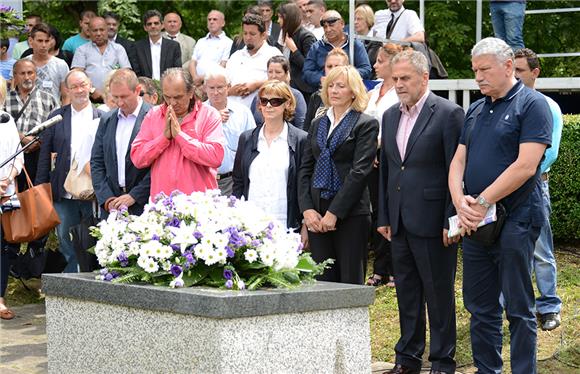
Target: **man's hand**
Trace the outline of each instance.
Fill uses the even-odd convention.
[[[114,209],[118,210],[123,206],[129,207],[136,203],[132,196],[128,194],[124,194],[112,200],[108,205],[108,210]]]
[[[321,232],[335,231],[336,229],[337,216],[329,211],[327,211],[324,216],[320,222]]]
[[[471,231],[476,231],[478,225],[485,216],[486,208],[477,204],[476,199],[468,195],[464,195],[462,200],[458,204],[458,206],[455,206],[460,222],[460,226],[465,228],[467,230],[466,234],[470,235]]]
[[[219,111],[219,112],[221,116],[222,123],[226,123],[229,119],[230,114],[228,109],[226,108],[223,109]]]
[[[443,229],[443,243],[445,247],[449,247],[448,246],[459,241],[460,237],[459,235],[449,238],[448,235],[448,231],[447,229]]]
[[[31,153],[37,151],[40,147],[40,141],[38,141],[34,143],[29,147],[25,150],[25,153]],[[33,141],[35,137],[33,136],[26,136],[21,138],[21,142],[22,146],[24,146]]]
[[[381,226],[377,228],[377,232],[381,234],[386,240],[391,241],[391,227],[389,226]]]
[[[316,210],[312,209],[307,209],[309,210],[304,211],[303,215],[304,217],[304,222],[306,226],[308,231],[315,232],[321,232],[321,222],[320,222],[322,218],[321,216]]]
[[[229,91],[228,89],[228,94],[234,96],[244,96],[245,84],[243,84],[239,83],[241,84],[236,84],[230,87]]]

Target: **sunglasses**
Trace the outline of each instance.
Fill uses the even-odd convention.
[[[260,104],[265,107],[268,103],[269,104],[273,107],[278,107],[285,103],[287,100],[288,99],[280,98],[264,98],[260,97],[259,100],[260,100]]]
[[[334,25],[336,22],[340,20],[340,18],[332,17],[324,20],[320,20],[320,23],[321,27],[330,26]]]

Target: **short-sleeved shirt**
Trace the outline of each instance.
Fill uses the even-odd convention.
[[[125,50],[121,45],[114,42],[109,41],[104,52],[101,54],[99,47],[93,42],[87,43],[79,47],[75,53],[72,63],[71,68],[79,67],[83,69],[91,80],[92,84],[96,89],[103,90],[107,76],[110,71],[121,68],[132,68]]]
[[[238,84],[258,81],[267,80],[267,61],[274,56],[282,55],[279,49],[271,46],[265,42],[255,54],[250,55],[246,47],[237,51],[231,55],[226,65],[226,69],[228,77],[232,86]],[[257,95],[257,89],[245,97],[237,96],[230,96],[227,100],[233,100],[242,104],[250,109],[253,98]]]
[[[460,144],[466,145],[465,133],[468,127],[473,126],[467,147],[467,160],[464,177],[465,188],[468,194],[479,194],[495,181],[518,157],[520,143],[539,143],[551,146],[552,120],[550,109],[544,97],[539,93],[526,87],[519,80],[505,96],[492,102],[491,98],[485,97],[472,104],[466,115],[465,123],[460,139]],[[520,195],[524,194],[531,188],[530,183],[537,183],[536,178],[532,178],[503,200],[508,209],[516,202]],[[539,194],[531,193],[532,205],[539,206],[539,212],[531,211],[532,220],[535,214],[538,220],[543,220],[541,198]],[[478,108],[482,104],[480,114],[477,117]],[[535,205],[534,199],[539,199]]]
[[[379,37],[385,37],[388,24],[390,21],[392,13],[396,22],[396,23],[390,37],[391,40],[403,40],[418,32],[424,31],[424,28],[416,12],[410,9],[406,9],[402,6],[395,14],[388,9],[375,12],[375,23],[371,30],[372,36]]]
[[[84,44],[88,43],[91,40],[83,38],[79,35],[81,34],[77,34],[73,36],[66,39],[64,43],[62,48],[63,50],[72,52],[74,54],[76,51],[76,49]]]
[[[17,60],[10,58],[4,61],[0,60],[0,73],[5,80],[11,80],[13,76],[13,66]]]
[[[69,68],[65,61],[59,58],[52,56],[44,66],[37,66],[37,85],[40,89],[53,95],[59,103],[61,99],[60,86],[65,79],[69,71]],[[25,58],[32,60],[32,55],[30,55]]]
[[[41,90],[37,86],[30,94],[30,101],[16,122],[17,127],[19,132],[25,133],[44,122],[53,111],[59,107],[59,102],[51,94]],[[26,101],[21,99],[16,89],[9,91],[6,100],[4,110],[9,113],[14,118],[16,117],[24,105]]]
[[[194,48],[191,58],[197,62],[196,71],[198,75],[204,76],[205,74],[212,65],[216,65],[223,61],[227,61],[229,57],[229,53],[233,42],[223,31],[217,37],[209,33],[204,37],[198,40],[198,41]]]

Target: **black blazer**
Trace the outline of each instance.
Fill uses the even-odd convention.
[[[53,201],[60,201],[63,196],[67,193],[64,188],[64,183],[70,169],[71,159],[71,106],[70,104],[57,109],[50,114],[48,119],[60,114],[64,119],[44,131],[41,136],[41,146],[36,175],[35,184],[46,183],[50,181],[52,189]],[[101,117],[103,112],[93,107],[93,119]],[[56,161],[54,170],[51,171],[52,160],[51,153],[57,153]]]
[[[91,171],[92,181],[98,203],[102,207],[109,198],[121,196],[123,193],[119,186],[118,175],[118,165],[116,145],[116,133],[118,121],[118,108],[101,117],[92,150],[91,159]],[[144,205],[148,202],[150,191],[150,168],[139,169],[134,165],[130,157],[131,144],[139,131],[144,117],[151,107],[148,103],[143,102],[131,134],[129,145],[125,158],[125,186],[128,192],[137,202],[129,208],[129,213],[138,215],[142,213]]]
[[[288,177],[287,195],[288,199],[287,212],[287,224],[288,228],[300,229],[301,225],[302,217],[299,210],[298,204],[297,183],[298,171],[301,166],[303,153],[307,137],[307,133],[288,123],[288,143],[290,158]],[[247,199],[250,185],[249,174],[250,165],[259,153],[257,149],[259,133],[262,126],[259,126],[254,129],[246,131],[240,135],[234,163],[233,174],[233,195],[239,198],[243,196]]]
[[[378,226],[391,226],[392,234],[396,236],[401,220],[410,234],[423,237],[440,237],[444,227],[448,227],[448,220],[452,207],[448,184],[449,167],[456,150],[464,118],[464,113],[461,107],[430,92],[412,130],[407,144],[405,157],[402,161],[396,142],[396,137],[401,113],[397,105],[390,108],[384,113],[382,121],[382,147],[380,163],[379,202]]]
[[[281,28],[279,24],[276,22],[272,21],[272,28],[271,32],[268,37],[268,43],[272,46],[278,46],[278,40],[281,32]]]
[[[137,58],[135,43],[135,42],[117,35],[115,42],[120,45],[124,48],[127,54],[130,63],[134,71],[136,68],[138,63]]]
[[[303,65],[306,57],[311,47],[317,40],[315,36],[311,32],[300,26],[291,37],[296,44],[297,50],[291,53],[289,58],[290,66],[291,86],[305,93],[311,93],[315,91],[311,86],[304,82],[302,75]]]
[[[149,37],[139,40],[135,42],[136,54],[136,61],[137,65],[132,68],[138,76],[144,76],[152,78],[152,61]],[[166,69],[174,67],[182,67],[181,58],[181,51],[179,43],[169,39],[163,38],[161,47],[160,66],[160,70],[161,76]]]
[[[367,185],[367,179],[372,170],[377,148],[377,140],[379,128],[378,121],[373,117],[362,113],[344,143],[337,148],[332,157],[342,182],[342,187],[334,197],[328,209],[340,219],[356,215],[365,215],[370,213],[370,200]],[[312,178],[316,164],[321,152],[316,140],[319,125],[323,115],[312,121],[309,131],[299,175],[298,184],[300,212],[310,209],[320,212],[320,189],[312,187]]]

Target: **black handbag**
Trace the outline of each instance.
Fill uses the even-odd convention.
[[[507,216],[507,212],[505,207],[502,203],[498,202],[496,204],[496,221],[490,223],[480,227],[476,231],[472,231],[468,238],[472,240],[476,241],[486,246],[490,246],[494,244],[499,237],[503,228],[504,223]],[[473,196],[477,198],[477,195]]]

